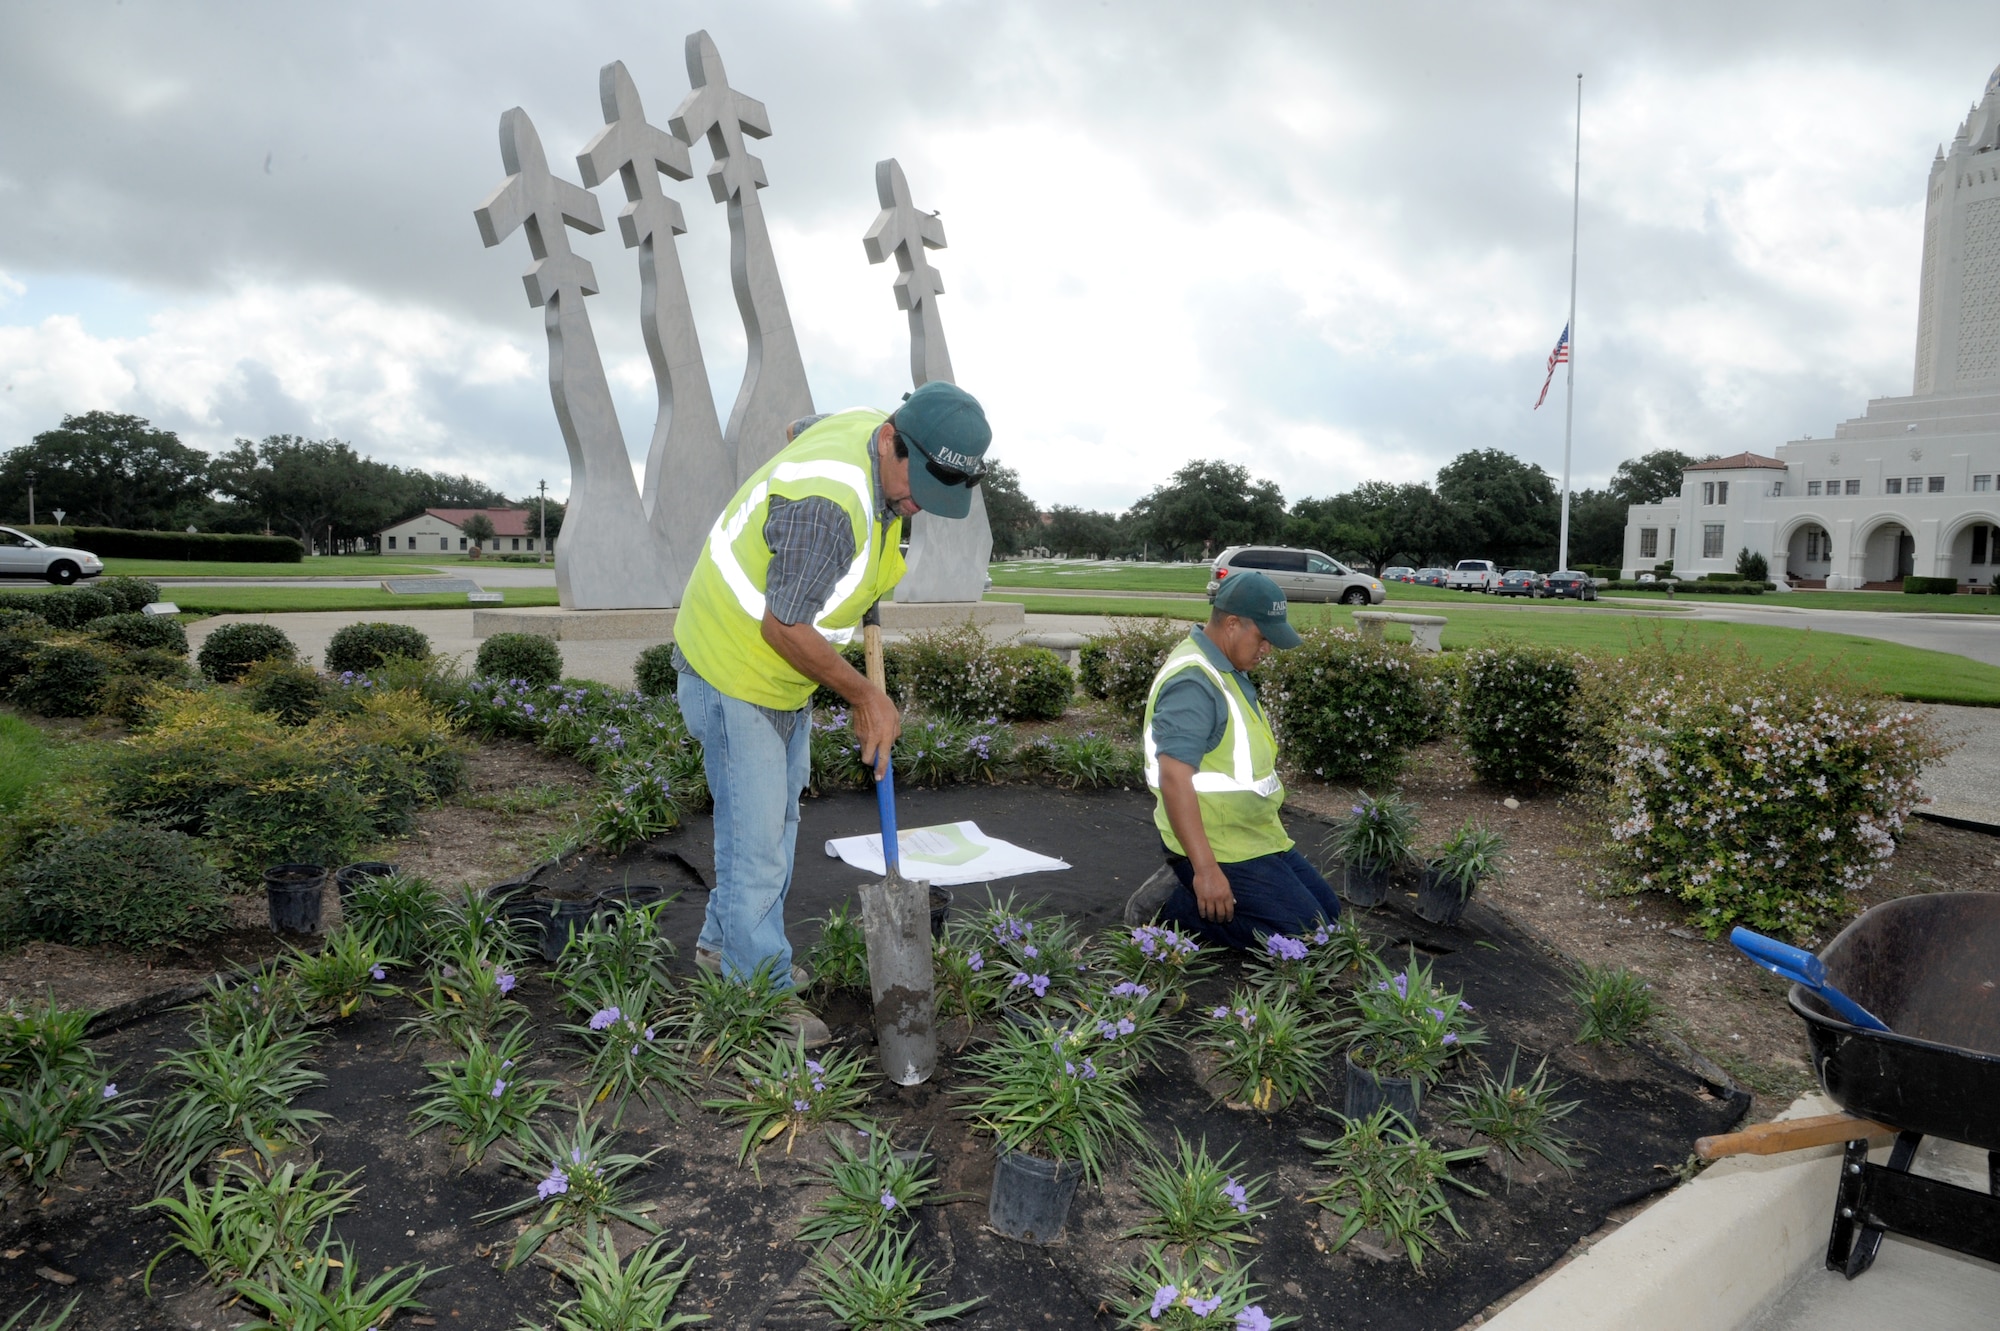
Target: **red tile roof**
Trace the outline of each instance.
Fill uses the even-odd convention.
[[[497,537],[531,536],[536,534],[534,515],[530,510],[514,508],[427,508],[425,512],[457,528],[462,528],[463,524],[476,514],[483,514],[491,520]]]
[[[1787,464],[1781,460],[1761,456],[1746,451],[1733,456],[1692,464],[1684,470],[1693,471],[1761,469],[1788,470]]]

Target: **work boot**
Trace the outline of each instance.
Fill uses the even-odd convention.
[[[803,1037],[803,1047],[809,1049],[818,1048],[831,1042],[830,1030],[822,1020],[797,1000],[793,1000],[779,1015],[779,1019],[785,1024],[789,1032],[791,1041],[796,1041]]]
[[[697,947],[695,951],[695,960],[698,967],[707,973],[718,975],[722,973],[722,959],[719,953]],[[792,983],[795,990],[800,990],[809,986],[812,979],[811,973],[801,964],[795,964],[791,970]]]
[[[1178,879],[1169,866],[1163,865],[1128,896],[1124,909],[1123,920],[1127,927],[1136,927],[1152,923],[1179,885]]]

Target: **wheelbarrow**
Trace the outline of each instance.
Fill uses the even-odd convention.
[[[1712,1148],[1713,1154],[1783,1149],[1838,1140],[1846,1142],[1825,1265],[1853,1279],[1873,1265],[1884,1233],[1894,1233],[2000,1264],[2000,894],[1967,892],[1906,897],[1874,907],[1850,924],[1819,955],[1831,1000],[1806,984],[1794,983],[1787,1000],[1806,1025],[1812,1061],[1823,1089],[1846,1113],[1808,1122],[1770,1125],[1772,1145]],[[1925,1135],[1954,1141],[1988,1152],[1988,1190],[1981,1192],[1909,1172],[1918,1147]],[[1869,1162],[1869,1137],[1888,1131],[1896,1134],[1886,1165]],[[1840,1015],[1857,1007],[1887,1030]]]

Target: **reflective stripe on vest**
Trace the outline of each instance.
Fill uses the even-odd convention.
[[[1149,706],[1156,701],[1161,690],[1172,678],[1190,668],[1199,668],[1214,681],[1229,711],[1232,737],[1231,772],[1197,770],[1193,775],[1193,788],[1198,792],[1245,792],[1268,798],[1282,787],[1275,769],[1261,778],[1255,775],[1250,744],[1250,718],[1236,688],[1206,658],[1198,646],[1192,646],[1192,653],[1167,662],[1153,685]],[[1149,719],[1143,733],[1145,776],[1148,786],[1157,791],[1161,785],[1158,751]]]
[[[880,523],[873,519],[873,495],[868,472],[852,464],[824,459],[806,462],[781,462],[773,468],[769,479],[784,482],[819,479],[841,485],[852,491],[863,512],[870,514],[867,543],[856,550],[849,565],[837,581],[813,627],[836,645],[852,641],[854,627],[828,628],[825,622],[859,587],[868,567],[870,551],[880,539]],[[736,558],[734,544],[754,515],[761,511],[770,491],[768,480],[754,485],[736,508],[719,516],[711,532],[707,549],[719,573],[745,613],[761,623],[766,612],[766,599]]]

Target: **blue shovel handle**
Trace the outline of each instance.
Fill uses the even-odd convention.
[[[1862,1029],[1889,1032],[1890,1028],[1866,1009],[1827,982],[1824,963],[1813,953],[1737,926],[1731,931],[1730,942],[1752,962],[1783,978],[1799,984],[1815,992],[1846,1022]]]
[[[894,790],[893,767],[892,762],[885,765],[884,774],[877,780],[876,788],[886,875],[892,878],[899,876],[899,849]]]

